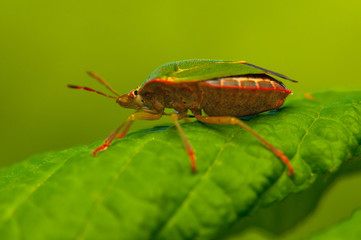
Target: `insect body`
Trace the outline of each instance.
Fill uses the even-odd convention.
[[[178,121],[184,118],[193,117],[188,115],[189,110],[196,119],[206,123],[239,125],[259,139],[262,143],[286,164],[290,174],[293,174],[293,169],[288,159],[281,150],[274,147],[237,117],[252,115],[278,108],[282,105],[286,97],[291,93],[277,78],[281,78],[296,82],[283,75],[267,70],[245,62],[238,62],[211,60],[190,60],[166,64],[155,70],[149,77],[142,86],[124,95],[120,95],[107,84],[104,80],[94,73],[89,73],[118,97],[110,96],[86,87],[68,85],[68,87],[96,92],[114,99],[123,107],[137,110],[107,138],[104,143],[93,151],[94,156],[100,151],[106,150],[112,141],[116,138],[124,138],[135,120],[155,120],[160,118],[164,115],[170,115],[184,143],[187,152],[190,158],[192,171],[196,171],[196,158],[194,152],[183,131]],[[173,108],[176,112],[171,114],[163,112],[165,108]],[[208,115],[202,117],[202,109]]]

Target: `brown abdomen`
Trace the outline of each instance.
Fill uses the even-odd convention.
[[[251,115],[278,108],[283,104],[284,100],[291,92],[280,82],[263,73],[258,75],[248,75],[233,77],[222,78],[204,81],[199,84],[204,98],[202,102],[202,106],[206,114],[210,116],[236,116],[238,117]]]

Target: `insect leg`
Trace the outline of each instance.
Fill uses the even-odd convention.
[[[124,126],[124,125],[129,124],[129,118],[124,122],[112,133],[109,136],[104,142],[102,145],[93,150],[92,155],[95,156],[100,152],[106,150],[111,143],[119,132]]]
[[[192,122],[191,118],[187,117],[186,117],[182,120],[186,123]]]
[[[123,138],[127,135],[127,133],[134,122],[136,120],[157,120],[162,117],[163,113],[154,112],[146,111],[148,112],[140,111],[131,115],[129,118],[131,118],[130,120],[122,132],[123,133],[121,133],[114,138],[120,139]],[[132,116],[133,115],[135,116]]]
[[[130,128],[134,122],[135,121],[129,121],[128,123],[122,132],[123,133],[121,133],[114,138],[119,139],[120,139],[125,137],[127,134]]]
[[[171,118],[173,121],[181,137],[185,147],[185,149],[187,152],[190,158],[191,168],[192,172],[196,172],[197,171],[196,164],[196,157],[194,153],[194,151],[186,137],[179,123],[179,120],[182,119],[178,117],[178,114],[173,113],[172,115],[171,113]]]
[[[238,118],[229,116],[224,116],[206,117],[198,115],[196,115],[196,118],[200,121],[205,123],[222,124],[236,125],[240,126],[253,135],[263,144],[279,158],[287,167],[289,171],[289,175],[292,175],[294,172],[291,163],[290,163],[288,158],[284,155],[282,151],[273,146],[246,124]]]
[[[162,113],[152,113],[140,111],[134,113],[129,116],[125,122],[124,122],[112,133],[109,136],[104,142],[103,144],[95,149],[92,153],[94,157],[98,152],[106,150],[114,139],[117,138],[121,138],[125,137],[130,128],[135,120],[156,120],[162,117]],[[119,133],[123,128],[125,126],[124,130],[119,134]]]

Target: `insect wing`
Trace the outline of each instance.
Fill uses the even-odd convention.
[[[161,66],[151,73],[147,80],[158,79],[163,79],[165,80],[175,73],[196,68],[200,68],[206,65],[213,64],[216,62],[222,62],[224,61],[216,60],[208,60],[196,59],[194,60],[188,60],[169,63]]]
[[[286,76],[282,74],[277,73],[273,71],[268,70],[254,65],[249,63],[243,63],[246,65],[259,69],[265,72],[266,73],[276,76],[281,78],[286,79],[293,82],[298,82],[298,81],[291,79]]]
[[[261,74],[265,72],[261,70],[247,65],[233,62],[212,62],[212,63],[201,65],[203,66],[196,66],[191,68],[183,69],[180,68],[168,76],[175,81],[191,81],[204,80],[223,77],[234,76],[248,74]]]
[[[153,72],[149,77],[145,83],[151,80],[156,79],[162,79],[165,81],[179,82],[186,81],[198,81],[216,78],[249,74],[269,74],[281,78],[296,82],[296,81],[289,78],[284,75],[275,72],[244,62],[237,62],[217,60],[189,60],[185,61],[182,61],[166,64],[160,67]]]

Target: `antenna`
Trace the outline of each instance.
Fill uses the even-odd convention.
[[[109,90],[116,95],[120,97],[121,95],[114,90],[108,83],[106,83],[104,79],[95,73],[90,71],[86,72],[93,78],[97,80],[102,84]]]
[[[68,84],[67,87],[69,88],[78,89],[82,89],[88,91],[97,93],[106,97],[113,98],[113,99],[117,99],[117,97],[111,96],[95,90],[84,86],[80,86],[72,85]]]

